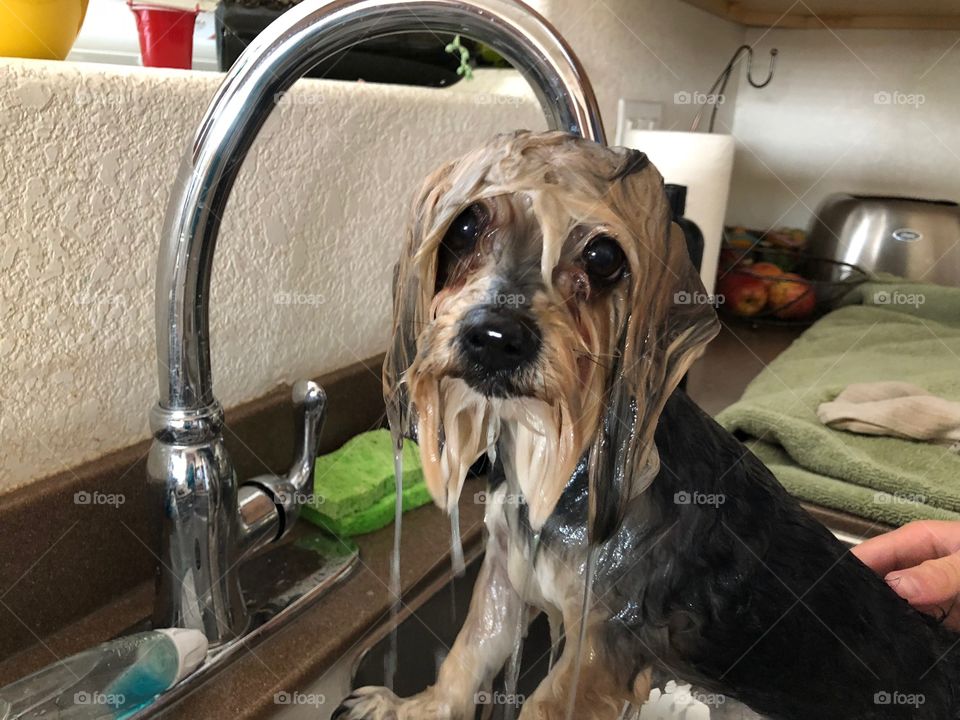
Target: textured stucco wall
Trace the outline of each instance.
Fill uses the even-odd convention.
[[[220,79],[218,75],[4,60],[0,64],[0,493],[149,436],[145,417],[157,394],[153,307],[155,265],[164,211],[179,162]],[[274,112],[241,171],[227,209],[219,239],[212,293],[212,358],[217,396],[227,407],[262,394],[277,383],[341,367],[383,350],[388,328],[389,272],[396,255],[411,194],[433,167],[496,133],[521,127],[542,128],[542,115],[532,102],[484,102],[466,93],[302,80]]]

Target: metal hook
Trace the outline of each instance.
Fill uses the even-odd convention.
[[[773,78],[776,66],[777,57],[779,52],[777,48],[770,49],[770,63],[767,77],[763,82],[757,83],[753,78],[753,70],[752,66],[754,50],[751,46],[745,45],[739,48],[732,59],[731,64],[736,61],[737,56],[745,47],[748,55],[747,62],[747,77],[748,81],[752,87],[759,89],[763,88],[768,85]]]
[[[759,89],[766,87],[772,80],[775,72],[778,49],[770,49],[770,64],[767,78],[762,82],[758,83],[753,78],[753,70],[752,66],[754,50],[752,46],[745,44],[737,48],[727,64],[715,81],[706,95],[706,99],[699,109],[692,123],[691,131],[696,132],[699,128],[705,106],[713,100],[713,106],[710,117],[708,132],[713,132],[719,105],[716,101],[716,97],[722,97],[733,70],[740,56],[746,51],[747,57],[747,80],[752,87]]]

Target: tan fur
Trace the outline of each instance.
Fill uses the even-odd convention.
[[[636,681],[627,687],[620,684],[612,671],[602,661],[603,656],[592,646],[593,636],[588,634],[581,657],[580,667],[576,669],[576,654],[564,652],[560,660],[524,705],[520,716],[522,720],[615,720],[620,717],[624,704],[628,702],[641,706],[649,694],[649,669],[638,675]],[[575,697],[571,692],[575,684],[576,688]],[[569,638],[568,642],[576,643],[574,638]]]
[[[584,566],[573,567],[556,556],[539,558],[534,569],[528,546],[510,529],[519,526],[517,507],[506,502],[507,493],[522,492],[534,532],[550,517],[577,461],[589,450],[590,537],[600,543],[616,529],[630,500],[650,484],[660,465],[652,434],[667,397],[719,327],[712,306],[676,302],[678,293],[703,297],[703,288],[669,214],[660,175],[651,167],[626,150],[605,148],[559,132],[521,133],[498,138],[433,173],[419,194],[395,276],[393,341],[384,365],[384,393],[391,423],[408,436],[416,430],[428,488],[437,504],[450,512],[456,505],[468,467],[484,452],[499,451],[507,479],[487,504],[488,545],[466,622],[431,689],[405,700],[382,688],[361,688],[345,704],[351,720],[466,720],[473,717],[474,692],[487,685],[510,653],[518,622],[530,602],[547,612],[552,624],[562,617],[567,639],[562,657],[522,710],[521,720],[565,720],[573,689],[577,694],[572,716],[578,720],[616,720],[625,702],[643,703],[649,691],[650,671],[627,678],[628,668],[609,666],[602,644],[602,602],[590,613],[577,674],[578,632],[584,594]],[[526,272],[538,273],[536,293],[527,305],[541,331],[542,345],[535,368],[522,372],[518,397],[488,399],[458,377],[457,324],[470,309],[487,302],[497,262],[514,254]],[[481,202],[490,221],[474,252],[437,288],[438,249],[452,221],[466,206]],[[630,272],[603,292],[592,287],[580,261],[585,246],[598,232],[616,237],[626,256]]]
[[[678,305],[673,300],[678,291],[703,294],[682,240],[673,236],[660,176],[652,166],[621,179],[611,179],[628,156],[623,149],[609,149],[555,132],[505,135],[436,171],[427,181],[418,198],[397,271],[394,304],[394,341],[384,368],[384,389],[392,414],[409,434],[416,427],[429,490],[437,504],[449,511],[457,501],[467,468],[498,438],[507,438],[518,453],[512,460],[529,507],[531,524],[537,530],[551,513],[577,461],[587,448],[594,446],[591,489],[612,462],[622,468],[616,475],[630,484],[614,494],[591,492],[591,518],[610,512],[621,516],[624,508],[596,507],[595,502],[624,504],[649,483],[659,467],[651,436],[664,402],[718,325],[711,307],[702,304]],[[543,357],[529,385],[530,400],[525,407],[492,401],[444,380],[455,373],[457,321],[490,291],[491,247],[505,243],[535,243],[545,290],[533,298],[533,310],[543,334]],[[449,225],[460,211],[474,202],[482,202],[492,217],[483,248],[453,284],[434,294],[438,248]],[[578,256],[598,228],[620,239],[630,266],[630,276],[613,293],[583,295]],[[618,448],[598,435],[602,412],[610,403],[635,404],[635,425]]]

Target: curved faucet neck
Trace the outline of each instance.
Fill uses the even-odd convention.
[[[160,405],[164,411],[215,408],[211,374],[209,338],[209,302],[212,262],[222,215],[238,171],[257,134],[283,92],[324,58],[369,39],[428,28],[435,32],[463,35],[486,43],[513,64],[531,84],[542,105],[550,128],[569,131],[600,142],[606,141],[593,91],[575,55],[545,19],[517,0],[307,0],[288,11],[261,33],[237,61],[218,91],[201,124],[191,153],[183,162],[167,214],[156,286],[156,319]]]

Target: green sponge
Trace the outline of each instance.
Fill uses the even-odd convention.
[[[393,445],[389,430],[381,429],[356,436],[332,453],[318,457],[315,466],[313,495],[301,510],[302,516],[311,522],[337,535],[350,536],[371,532],[386,526],[395,518],[395,483]],[[403,451],[403,510],[407,511],[430,502],[431,498],[424,482],[418,450],[415,444],[406,440]]]

